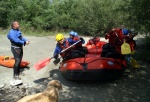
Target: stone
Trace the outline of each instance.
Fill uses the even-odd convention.
[[[4,88],[5,84],[1,83],[0,84],[0,88]]]

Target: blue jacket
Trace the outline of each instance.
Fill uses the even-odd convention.
[[[54,55],[59,54],[63,49],[68,47],[69,43],[68,39],[65,39],[63,43],[64,44],[59,45],[61,44],[57,43],[55,48],[53,56]]]
[[[23,38],[21,33],[20,30],[16,29],[11,29],[8,34],[7,37],[10,41],[16,44],[20,45],[24,45],[27,40],[26,38]]]

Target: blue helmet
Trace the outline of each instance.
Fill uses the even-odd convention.
[[[130,31],[126,29],[122,29],[122,31],[123,35],[127,35],[129,32]]]
[[[69,34],[73,36],[75,36],[75,32],[73,31],[72,30]]]
[[[73,32],[76,34],[73,35],[78,36],[78,33],[77,32]]]

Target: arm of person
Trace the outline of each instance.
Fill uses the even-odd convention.
[[[19,38],[22,36],[18,31],[17,33],[17,35],[15,31],[11,30],[8,35],[8,39],[9,39],[14,42],[19,44],[23,44],[22,45],[26,43],[26,40],[24,41]]]
[[[22,36],[21,40],[25,42],[24,45],[27,45],[31,42]],[[20,30],[19,33],[21,33]]]
[[[81,36],[80,39],[83,45],[85,42],[85,41]]]
[[[61,49],[57,46],[56,46],[53,56],[55,60],[53,62],[56,66],[60,61],[59,54],[61,51]]]
[[[59,53],[61,52],[61,48],[57,46],[56,47],[53,55],[55,59],[58,59]]]
[[[77,41],[70,38],[68,38],[69,45],[71,45],[77,42]]]
[[[23,41],[27,41],[27,39],[23,37],[22,38]]]

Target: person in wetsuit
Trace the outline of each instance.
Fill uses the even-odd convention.
[[[13,80],[10,81],[10,84],[14,86],[15,85],[21,84],[22,82],[21,78],[19,77],[20,73],[20,64],[22,60],[23,54],[23,44],[24,46],[29,44],[29,41],[25,38],[23,37],[21,31],[19,29],[19,23],[17,21],[13,21],[15,22],[12,22],[11,26],[12,28],[9,32],[7,36],[8,40],[9,39],[11,43],[11,51],[13,54],[15,61],[15,63],[13,69]]]

